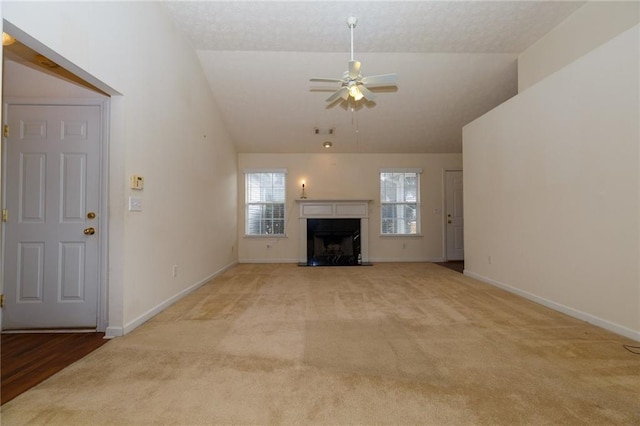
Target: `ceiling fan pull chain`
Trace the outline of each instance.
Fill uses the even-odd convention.
[[[358,119],[355,113],[355,109],[352,105],[351,111],[352,115],[352,127],[354,128],[355,138],[355,145],[358,146],[359,144],[359,124]]]

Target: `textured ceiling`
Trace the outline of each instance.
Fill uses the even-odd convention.
[[[304,2],[246,1],[169,1],[164,3],[177,26],[191,41],[198,54],[229,131],[240,152],[322,152],[322,141],[332,140],[334,152],[461,152],[461,127],[517,93],[517,55],[578,9],[584,2],[554,1],[550,2],[530,1],[308,1]],[[339,78],[346,69],[350,54],[350,34],[345,20],[351,15],[359,18],[354,34],[355,59],[361,61],[363,76],[394,72],[398,74],[397,90],[378,89],[374,103],[361,101],[353,109],[341,103],[328,106],[324,101],[337,87],[330,84],[308,83],[311,77]],[[332,135],[314,133],[314,128],[335,130]]]

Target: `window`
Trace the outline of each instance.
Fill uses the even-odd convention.
[[[381,190],[380,194],[381,206],[381,231],[382,235],[416,235],[420,233],[420,202],[419,197],[420,191],[419,186],[421,169],[389,169],[380,171],[380,186]]]
[[[245,172],[246,216],[246,235],[285,235],[285,203],[286,171],[282,170],[271,171]]]

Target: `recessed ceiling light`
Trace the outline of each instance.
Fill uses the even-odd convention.
[[[323,143],[323,147],[328,149],[332,147],[332,142],[330,141],[326,141]]]

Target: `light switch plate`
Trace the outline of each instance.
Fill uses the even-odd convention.
[[[142,200],[139,198],[133,197],[129,197],[129,201],[128,205],[129,211],[138,211],[136,212],[142,211]]]

